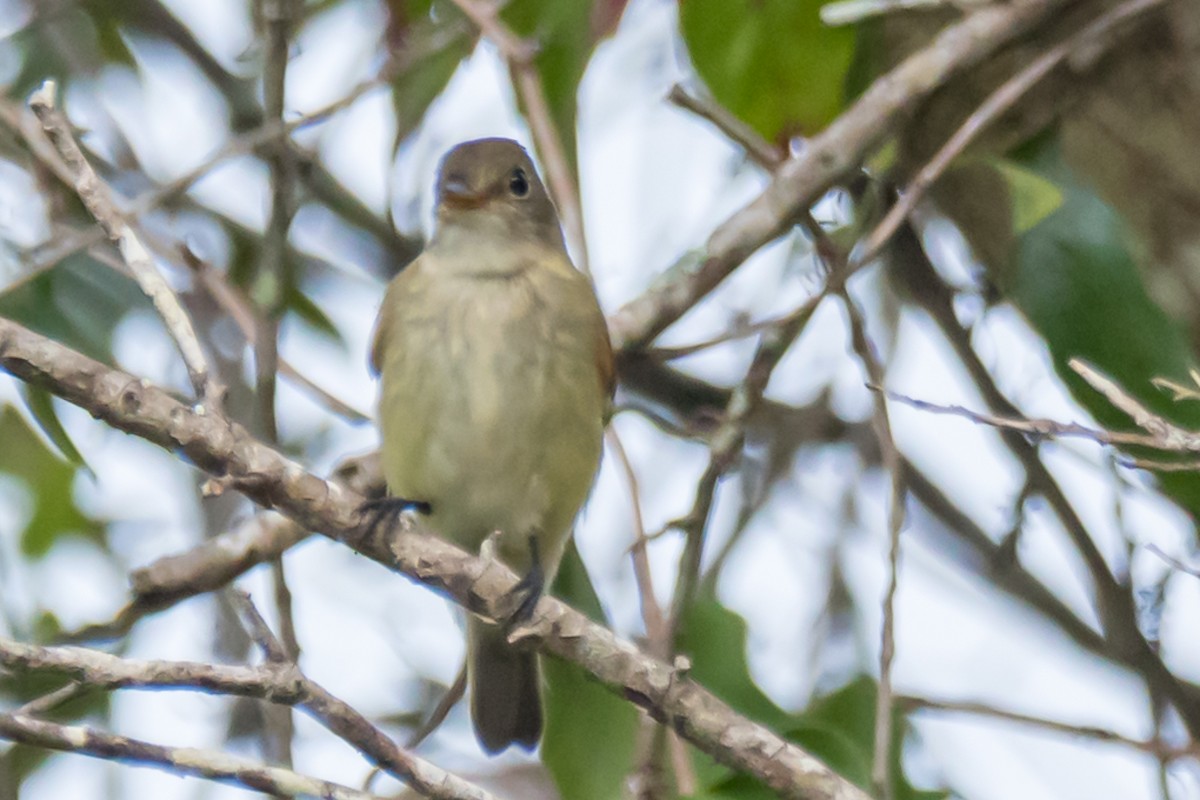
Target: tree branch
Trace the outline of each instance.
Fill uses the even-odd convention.
[[[700,252],[690,254],[663,273],[649,290],[620,309],[612,320],[613,343],[618,348],[644,347],[732,273],[751,254],[786,231],[820,195],[859,166],[906,111],[956,73],[976,64],[1071,0],[1014,0],[988,5],[943,30],[928,47],[911,56],[878,80],[850,107],[817,136],[808,140],[803,151],[784,163],[761,195],[717,227]]]
[[[1111,29],[1137,15],[1161,6],[1165,0],[1130,0],[1099,16],[1085,28],[1047,51],[1003,83],[975,109],[929,161],[913,177],[884,217],[864,240],[854,260],[859,263],[867,263],[874,259],[946,169],[981,132],[1012,107],[1048,74],[1062,64],[1073,54],[1090,47],[1094,49]]]
[[[64,177],[108,237],[118,245],[122,258],[142,290],[151,300],[179,349],[197,396],[219,413],[224,391],[208,364],[192,324],[179,301],[155,266],[148,252],[115,202],[112,190],[95,172],[72,135],[68,121],[56,107],[56,83],[47,80],[30,99],[29,104],[61,158],[66,171]]]
[[[907,488],[901,454],[895,441],[885,398],[876,393],[873,397],[873,426],[879,443],[883,464],[890,478],[890,489],[888,523],[888,578],[882,604],[882,618],[879,664],[879,685],[876,700],[872,781],[878,794],[885,800],[894,799],[894,787],[891,778],[891,763],[893,728],[892,687],[891,669],[895,653],[895,598],[898,587],[899,564]],[[844,285],[840,290],[849,321],[852,345],[870,380],[876,382],[884,380],[884,369],[869,338],[861,312]]]
[[[99,731],[89,727],[61,725],[15,714],[0,714],[0,737],[32,746],[86,755],[98,758],[159,767],[177,774],[200,777],[282,797],[310,796],[338,800],[383,800],[378,796],[328,781],[313,778],[288,770],[213,751],[188,747],[170,747]]]
[[[403,750],[357,711],[302,674],[291,662],[269,662],[256,667],[205,664],[197,662],[132,660],[78,647],[44,647],[19,643],[0,637],[0,665],[16,670],[65,674],[81,685],[106,689],[185,689],[256,698],[287,706],[300,707],[375,763],[425,796],[442,800],[497,800],[491,794]],[[0,737],[7,734],[0,724]]]
[[[403,524],[386,542],[383,537],[364,535],[358,510],[363,498],[342,486],[321,479],[254,439],[232,421],[193,410],[152,384],[101,364],[0,317],[0,365],[10,373],[79,406],[111,426],[146,439],[186,459],[262,505],[278,510],[304,527],[349,544],[365,556],[439,591],[477,614],[501,619],[518,577],[498,562],[481,560],[440,539]],[[783,797],[810,800],[865,800],[867,795],[806,752],[758,724],[740,716],[714,696],[664,663],[648,657],[553,597],[543,597],[525,634],[541,651],[580,665],[602,684],[640,706],[720,762],[756,776]]]

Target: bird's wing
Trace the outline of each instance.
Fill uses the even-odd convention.
[[[372,339],[368,363],[372,376],[380,376],[384,361],[384,349],[390,338],[389,334],[397,306],[403,302],[401,298],[405,294],[419,269],[419,265],[423,257],[420,257],[406,266],[389,284],[382,302]]]
[[[387,336],[387,329],[390,323],[391,316],[390,311],[391,305],[385,295],[376,324],[369,354],[369,364],[371,375],[378,377],[381,372],[383,360],[383,349]]]

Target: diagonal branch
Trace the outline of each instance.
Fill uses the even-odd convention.
[[[56,83],[47,80],[30,99],[29,104],[61,158],[67,173],[64,177],[97,222],[118,246],[123,259],[141,288],[151,300],[179,349],[197,396],[215,410],[219,410],[224,391],[208,364],[192,324],[179,301],[155,266],[148,251],[116,204],[111,188],[98,176],[72,135],[68,121],[56,107]]]
[[[732,273],[749,256],[770,241],[785,233],[826,190],[856,169],[914,103],[931,93],[957,72],[973,66],[1066,4],[1070,0],[1014,0],[985,6],[945,29],[926,47],[874,82],[858,100],[821,133],[806,142],[803,151],[783,164],[761,195],[718,226],[699,253],[688,255],[661,275],[649,290],[620,309],[612,320],[613,344],[620,349],[644,347]]]
[[[301,525],[353,546],[358,552],[447,596],[477,614],[502,619],[518,577],[500,563],[475,557],[440,539],[405,525],[386,541],[363,533],[358,510],[363,497],[317,476],[254,439],[233,421],[197,412],[154,385],[101,364],[10,321],[0,318],[0,368],[79,406],[111,426],[153,442],[217,477],[263,506],[275,508]],[[721,763],[756,776],[783,797],[810,800],[865,800],[865,794],[805,751],[762,726],[735,713],[730,707],[665,663],[649,657],[554,598],[545,597],[538,603],[527,633],[538,650],[581,666],[602,684],[649,712]]]
[[[1003,83],[976,109],[972,112],[954,133],[910,181],[884,217],[866,238],[855,257],[856,263],[866,263],[873,260],[914,210],[935,182],[977,136],[1011,108],[1040,81],[1078,52],[1095,47],[1113,28],[1140,14],[1160,7],[1166,0],[1129,0],[1098,17],[1085,28],[1047,51]]]
[[[1200,735],[1200,691],[1181,680],[1171,672],[1142,633],[1129,587],[1115,577],[1079,514],[1055,477],[1043,462],[1036,447],[1022,432],[999,427],[1000,439],[1026,473],[1033,490],[1044,498],[1084,563],[1092,584],[1096,608],[1109,656],[1137,671],[1149,686],[1171,700],[1192,736]],[[906,255],[894,261],[893,277],[910,288],[910,295],[918,300],[948,341],[987,405],[999,417],[1013,419],[1022,416],[1020,411],[1000,390],[972,346],[969,334],[959,322],[953,308],[953,291],[933,268],[910,226],[905,226],[895,244],[904,248]]]

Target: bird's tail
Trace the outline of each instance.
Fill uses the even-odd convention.
[[[538,655],[533,652],[516,650],[508,644],[503,627],[485,623],[472,617],[468,622],[468,647],[471,714],[477,738],[488,753],[499,753],[514,743],[529,751],[536,747],[541,735],[542,717],[539,682]]]

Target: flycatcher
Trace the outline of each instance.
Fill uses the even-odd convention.
[[[574,268],[567,253],[555,209],[524,148],[508,139],[485,139],[458,144],[443,159],[438,176],[436,229],[424,252],[392,281],[382,304],[371,355],[372,368],[382,377],[379,407],[383,467],[390,494],[428,513],[431,527],[454,544],[475,552],[496,531],[494,556],[539,586],[551,583],[576,516],[591,488],[601,457],[603,431],[614,388],[613,356],[605,322],[589,280]],[[468,619],[468,669],[472,720],[480,744],[492,754],[515,743],[532,750],[541,736],[542,720],[537,654],[515,650],[507,643],[504,627]]]

